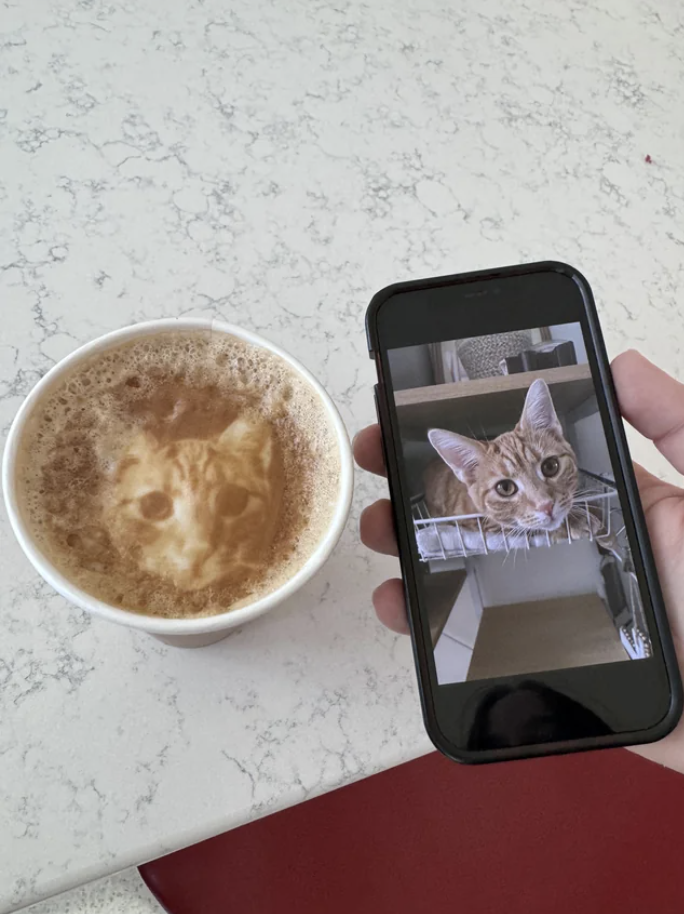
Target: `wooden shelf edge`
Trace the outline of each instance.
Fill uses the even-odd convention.
[[[397,407],[416,405],[423,403],[500,393],[528,388],[532,382],[538,378],[544,379],[550,387],[560,384],[591,380],[590,366],[585,363],[580,365],[563,366],[544,370],[507,375],[407,389],[395,392],[395,403]]]

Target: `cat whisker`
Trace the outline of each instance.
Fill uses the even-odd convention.
[[[524,529],[523,527],[506,524],[500,523],[498,525],[503,531],[507,532],[518,533],[522,532]]]
[[[578,516],[581,514],[586,515],[588,507],[585,502],[579,502],[581,503],[576,503],[569,506],[567,512],[568,515]],[[591,513],[591,506],[589,506],[589,510]]]

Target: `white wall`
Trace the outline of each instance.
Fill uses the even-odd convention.
[[[465,584],[461,590],[434,651],[434,656],[438,681],[442,684],[465,681],[467,675],[482,615],[482,608],[476,583],[472,575],[468,575]]]
[[[582,332],[580,324],[574,324],[554,325],[549,327],[552,339],[559,340],[569,340],[573,342],[578,364],[586,363],[588,360]]]
[[[473,651],[469,648],[443,634],[435,647],[434,656],[437,680],[442,685],[452,683],[464,682],[466,679]]]
[[[443,633],[472,649],[474,646],[482,615],[482,606],[480,602],[478,590],[473,575],[469,574],[444,628]]]
[[[434,381],[433,369],[428,345],[420,345],[388,351],[388,357],[390,365],[394,390],[400,390],[432,385]]]
[[[486,556],[477,556],[470,560],[478,585],[483,607],[599,592],[602,584],[599,568],[599,555],[595,544],[586,539],[572,544],[556,544],[549,548],[543,546],[532,548],[528,551],[516,550],[507,556],[499,553]]]
[[[578,462],[581,467],[591,472],[613,478],[613,471],[611,465],[601,418],[597,408],[597,411],[586,417],[573,422],[568,429],[570,441],[574,448],[578,458]]]

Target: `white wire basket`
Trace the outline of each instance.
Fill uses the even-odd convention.
[[[631,659],[644,659],[652,655],[652,648],[640,598],[638,583],[635,573],[631,571],[626,573],[627,585],[626,593],[628,609],[631,617],[618,627],[618,633],[624,648]]]
[[[424,496],[412,500],[412,510],[417,546],[421,561],[428,562],[517,550],[551,546],[567,539],[570,544],[578,538],[577,533],[572,534],[568,519],[560,535],[558,530],[552,534],[545,530],[517,530],[513,528],[495,527],[481,514],[469,514],[434,518],[429,515]],[[575,502],[574,510],[575,518],[580,511],[586,515],[587,540],[601,540],[623,531],[614,529],[613,514],[619,507],[614,481],[581,470],[579,486],[582,497]]]
[[[619,590],[623,593],[610,600],[605,592],[601,595],[607,604],[616,604],[611,614],[622,644],[628,656],[633,659],[649,658],[652,650],[638,585],[614,481],[581,470],[578,490],[582,495],[575,502],[574,511],[586,514],[586,534],[582,537],[571,531],[568,520],[561,532],[555,530],[552,537],[548,531],[540,530],[517,531],[501,527],[495,528],[480,514],[430,518],[423,495],[412,500],[413,522],[421,561],[428,563],[451,559],[551,546],[561,542],[574,543],[580,538],[599,541],[608,563],[613,562],[620,580]]]

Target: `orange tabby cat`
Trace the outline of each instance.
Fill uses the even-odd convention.
[[[539,378],[530,385],[519,422],[512,431],[503,433],[490,442],[482,442],[446,430],[431,429],[427,437],[442,459],[428,467],[425,478],[425,496],[428,508],[433,518],[467,514],[483,515],[483,528],[488,531],[541,531],[552,534],[554,540],[567,537],[566,518],[573,537],[587,534],[590,522],[594,533],[598,527],[597,519],[571,515],[578,484],[577,459],[561,428],[547,384]],[[465,529],[477,530],[477,520],[463,522]]]
[[[121,454],[104,511],[104,520],[114,546],[142,570],[162,577],[183,590],[197,590],[225,579],[242,580],[267,560],[277,523],[282,491],[282,475],[276,464],[278,458],[270,428],[265,422],[240,418],[231,423],[219,437],[209,440],[187,439],[161,445],[150,433],[141,432]]]

